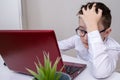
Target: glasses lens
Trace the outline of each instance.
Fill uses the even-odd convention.
[[[80,30],[78,30],[80,29],[76,30],[77,35],[81,36],[80,35]]]
[[[86,33],[84,30],[81,30],[79,29],[75,31],[78,33],[76,34],[82,37],[84,37]]]

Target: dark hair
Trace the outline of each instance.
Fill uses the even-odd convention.
[[[87,9],[88,4],[90,9],[91,9],[94,3],[96,3],[96,7],[95,5],[96,9],[96,13],[97,13],[99,8],[100,9],[102,10],[102,19],[101,17],[102,23],[105,29],[109,28],[111,25],[111,20],[112,18],[110,9],[104,4],[100,2],[90,2],[85,5],[82,5],[82,6],[79,12],[78,11],[78,15],[81,14],[83,14],[82,9],[83,8]]]

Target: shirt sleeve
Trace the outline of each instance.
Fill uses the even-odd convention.
[[[111,75],[115,69],[116,68],[116,64],[118,59],[118,54],[119,52],[115,50],[109,49],[107,49],[102,39],[98,30],[88,33],[88,37],[89,51],[90,57],[91,61],[90,59],[92,65],[92,69],[93,75],[97,78],[105,78]]]
[[[58,41],[58,44],[60,51],[65,51],[70,49],[75,48],[75,40],[77,36],[76,34],[75,36],[73,36],[67,39],[60,41]]]

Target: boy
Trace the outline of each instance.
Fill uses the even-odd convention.
[[[76,30],[76,33],[79,35],[76,35],[68,39],[64,40],[58,42],[60,50],[63,51],[65,51],[74,48],[77,52],[78,56],[84,60],[89,61],[91,64],[93,73],[92,71],[92,73],[95,78],[105,78],[111,75],[115,69],[117,64],[118,56],[118,55],[120,52],[120,45],[113,39],[109,37],[110,31],[111,33],[111,27],[110,29],[111,23],[111,13],[108,7],[102,3],[100,2],[91,2],[84,5],[83,5],[78,13],[79,19],[79,26]]]

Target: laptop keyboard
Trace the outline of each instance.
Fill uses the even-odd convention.
[[[81,72],[80,69],[83,70],[79,67],[67,65],[65,65],[65,70],[67,74],[72,75],[74,73],[78,71]]]

